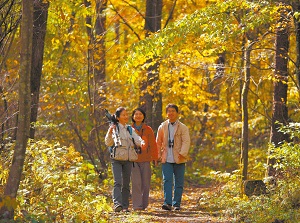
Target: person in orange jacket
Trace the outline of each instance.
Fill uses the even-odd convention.
[[[140,148],[140,152],[138,155],[138,160],[135,161],[133,166],[131,175],[132,183],[132,205],[134,210],[145,210],[148,205],[150,187],[151,175],[151,161],[157,166],[158,153],[155,136],[152,128],[144,123],[146,116],[146,114],[143,109],[138,108],[133,111],[132,115],[132,119],[133,123],[132,126],[135,130],[138,135],[145,141],[145,145]]]

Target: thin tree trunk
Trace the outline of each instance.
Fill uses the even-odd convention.
[[[3,116],[7,119],[1,123],[1,127],[0,134],[1,132],[0,141],[0,153],[4,148],[4,144],[5,128],[5,123],[6,125],[6,129],[8,129],[8,106],[6,98],[4,95],[3,89],[1,85],[0,88],[0,95],[2,96],[3,104],[3,114],[6,114]]]
[[[34,1],[34,9],[33,44],[32,62],[31,85],[31,114],[30,121],[31,125],[30,132],[30,138],[34,139],[35,133],[35,124],[37,120],[39,103],[39,99],[40,85],[42,73],[43,58],[44,50],[44,46],[46,31],[48,12],[49,3],[44,3],[40,0],[41,1]]]
[[[214,100],[219,100],[220,96],[221,85],[223,81],[224,71],[225,73],[225,53],[221,53],[223,54],[219,54],[219,56],[216,62],[216,72],[213,79],[212,83],[213,87],[212,92],[215,96],[214,97],[213,96]]]
[[[296,38],[296,50],[297,54],[296,65],[296,74],[297,84],[299,95],[300,93],[300,22],[299,18],[294,17],[295,30]],[[299,2],[295,2],[293,5],[293,9],[295,13],[296,12],[300,13],[300,4]]]
[[[104,127],[98,124],[102,122],[101,120],[104,115],[104,109],[102,112],[97,110],[96,108],[101,106],[106,99],[105,94],[106,96],[106,79],[106,52],[105,41],[106,25],[105,27],[106,20],[106,16],[105,12],[107,5],[107,0],[96,0],[96,10],[97,14],[95,24],[92,24],[92,16],[86,16],[86,23],[90,26],[87,26],[87,32],[89,37],[88,62],[88,69],[87,73],[88,77],[88,89],[90,101],[91,111],[91,115],[94,127],[90,132],[88,141],[87,143],[88,147],[85,147],[86,151],[91,159],[93,159],[95,155],[101,164],[102,170],[96,169],[100,173],[101,171],[100,177],[105,178],[106,174],[107,165],[106,164],[104,151],[102,149],[100,135],[100,129]],[[86,0],[84,1],[86,8],[91,7],[91,2]],[[94,160],[91,162],[95,162]]]
[[[106,20],[106,16],[105,11],[107,7],[107,0],[99,0],[96,2],[97,18],[96,16],[95,31],[96,35],[97,35],[95,39],[95,48],[94,53],[99,56],[99,60],[94,58],[95,67],[92,68],[95,69],[96,83],[98,86],[102,86],[105,82],[106,72],[105,74],[106,58],[105,35],[106,31],[106,24],[105,26]],[[102,96],[102,100],[104,99]]]
[[[204,140],[206,131],[207,129],[208,116],[206,115],[204,115],[202,118],[198,117],[197,118],[199,121],[201,127],[199,131],[199,134],[197,134],[197,138],[195,142],[195,148],[199,148],[197,149],[192,150],[191,157],[196,157],[197,154],[199,154],[202,147],[201,146]],[[212,94],[214,94],[214,81],[212,81],[210,76],[210,72],[207,66],[205,66],[205,78],[207,81],[206,92],[208,92]],[[203,113],[206,114],[208,114],[207,113],[209,109],[209,105],[206,103],[204,103]],[[190,164],[192,163],[187,163]]]
[[[242,115],[242,124],[241,145],[241,165],[242,181],[247,180],[248,162],[248,151],[249,141],[248,134],[249,136],[248,118],[249,120],[248,113],[248,96],[250,81],[250,56],[252,48],[253,42],[252,44],[248,46],[245,50],[244,55],[245,64],[244,71],[244,80],[241,97]]]
[[[21,179],[25,157],[26,148],[29,134],[30,124],[30,79],[31,71],[32,49],[33,25],[33,0],[22,0],[22,11],[21,34],[21,49],[20,56],[21,54],[20,67],[19,94],[19,110],[18,129],[12,164],[10,168],[10,172],[5,186],[3,198],[4,204],[1,208],[0,213],[0,218],[6,218],[13,219],[15,206],[13,205],[17,195],[17,193]]]

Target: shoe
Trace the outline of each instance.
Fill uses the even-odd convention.
[[[121,205],[116,205],[114,209],[115,212],[119,212],[123,210],[121,209],[123,209]]]
[[[129,209],[125,208],[124,210],[123,208],[123,212],[130,212]]]
[[[170,210],[168,211],[172,210],[172,206],[167,204],[163,204],[162,207],[163,210]]]
[[[174,211],[180,211],[181,210],[180,207],[174,207]]]

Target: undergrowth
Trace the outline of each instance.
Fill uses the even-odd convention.
[[[293,142],[285,143],[278,147],[270,146],[272,156],[270,158],[277,160],[275,167],[280,174],[280,176],[274,179],[264,178],[268,193],[257,196],[247,196],[242,193],[242,184],[240,171],[234,171],[231,173],[216,171],[210,173],[210,177],[214,183],[213,189],[203,192],[199,200],[198,205],[199,209],[203,209],[212,212],[219,211],[221,215],[230,217],[232,222],[247,223],[295,223],[300,222],[300,179],[299,175],[300,167],[300,145],[297,141],[299,137],[299,126],[297,130],[293,124],[293,131],[289,128],[283,130],[289,133],[292,137]],[[265,168],[258,172],[265,172]],[[258,166],[263,167],[263,164],[257,164]]]
[[[42,141],[32,142],[28,146],[21,184],[18,192],[15,215],[15,222],[108,222],[112,212],[111,203],[111,196],[112,178],[108,178],[100,183],[98,175],[91,164],[82,158],[81,154],[75,150],[72,146],[66,147],[50,141]],[[284,143],[279,147],[270,146],[272,156],[277,162],[275,167],[281,175],[274,180],[264,179],[268,193],[257,196],[246,196],[241,193],[242,185],[241,174],[239,170],[230,172],[202,170],[198,169],[188,171],[186,177],[196,184],[209,184],[208,190],[203,189],[198,201],[198,210],[220,216],[220,219],[231,219],[231,222],[248,223],[273,223],[277,222],[292,223],[300,222],[300,173],[300,144],[293,138],[294,142]],[[262,153],[259,149],[251,149],[249,175],[254,178],[261,179],[266,169]],[[13,151],[13,145],[6,147],[6,150],[0,153],[0,193],[2,194],[7,177]],[[152,190],[161,188],[162,178],[160,168],[154,168],[152,178]],[[299,138],[299,130],[294,127],[293,134],[289,135]],[[135,216],[134,212],[131,217]]]
[[[79,152],[75,151],[73,146],[68,147],[60,146],[59,144],[47,141],[39,141],[30,143],[26,153],[26,158],[23,171],[23,179],[20,185],[17,198],[17,205],[15,213],[15,222],[107,222],[108,214],[111,210],[110,201],[110,190],[108,190],[109,181],[105,180],[99,184],[99,178],[92,165],[83,159]],[[0,163],[0,180],[1,184],[0,189],[2,194],[8,172],[9,166],[12,155],[12,150],[7,150],[1,153],[1,160],[6,162]],[[7,152],[11,152],[9,157]]]

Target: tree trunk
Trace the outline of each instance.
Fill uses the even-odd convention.
[[[96,19],[95,24],[92,24],[92,19],[91,15],[86,17],[86,23],[90,26],[87,26],[87,31],[89,38],[88,61],[88,77],[89,83],[88,83],[90,103],[93,122],[94,127],[90,132],[88,141],[86,151],[89,155],[90,159],[94,159],[95,155],[100,162],[103,171],[97,170],[100,174],[101,171],[101,176],[105,176],[104,172],[106,171],[107,167],[105,160],[105,155],[103,151],[101,145],[100,132],[100,127],[104,127],[99,124],[104,116],[104,110],[101,112],[95,108],[100,107],[106,99],[105,97],[106,93],[106,69],[105,71],[106,63],[106,54],[105,41],[106,25],[105,27],[106,20],[106,16],[105,12],[107,5],[107,0],[96,0],[96,9],[97,15]],[[84,0],[86,8],[91,7],[91,1]]]
[[[140,88],[141,92],[140,101],[140,106],[145,110],[146,114],[146,121],[155,131],[159,125],[162,121],[162,96],[160,92],[159,71],[159,63],[155,63],[155,64],[151,66],[147,69],[146,76],[142,80]],[[161,28],[162,6],[162,0],[146,0],[146,14],[145,23],[146,37],[155,32],[159,31]],[[152,61],[146,61],[149,63]]]
[[[248,151],[249,141],[248,134],[249,136],[248,119],[248,96],[250,80],[250,55],[252,48],[253,43],[250,46],[246,47],[244,54],[245,65],[244,70],[244,80],[241,97],[242,117],[242,124],[241,145],[241,161],[240,159],[241,167],[242,179],[243,181],[247,180],[248,162]]]
[[[295,31],[296,37],[296,50],[297,54],[296,65],[296,74],[297,84],[299,95],[300,93],[300,21],[298,17],[298,19],[294,16]],[[295,2],[294,4],[293,2],[293,11],[296,12],[300,13],[300,4],[299,2]]]
[[[30,121],[31,125],[30,132],[30,138],[34,139],[35,133],[35,124],[37,120],[39,103],[39,99],[40,85],[42,73],[43,58],[44,50],[44,44],[45,38],[49,3],[44,3],[40,0],[38,1],[34,1],[34,10],[33,39],[32,62],[31,85],[31,114]]]
[[[105,37],[106,29],[105,25],[106,19],[105,10],[107,6],[107,0],[96,0],[96,15],[97,13],[95,24],[92,24],[92,19],[91,15],[86,17],[86,23],[90,26],[87,26],[87,31],[89,38],[88,67],[89,78],[91,81],[89,84],[91,90],[90,95],[91,93],[91,104],[97,107],[100,104],[105,100],[104,92],[98,89],[105,89],[105,82],[106,74],[105,70],[106,64],[106,58]],[[87,8],[92,6],[89,0],[85,0],[85,5]]]
[[[220,92],[222,83],[224,81],[223,77],[225,72],[225,53],[220,53],[216,62],[216,72],[212,81],[213,86],[212,93],[216,96],[212,97],[216,100],[219,100],[220,96]]]
[[[195,148],[196,149],[192,150],[191,157],[196,157],[201,151],[202,146],[201,146],[205,137],[205,135],[207,128],[207,124],[208,120],[209,120],[207,115],[204,115],[202,118],[198,117],[197,118],[201,127],[199,131],[199,134],[197,134],[197,138],[195,144]],[[207,66],[205,66],[205,78],[207,81],[206,92],[208,92],[212,94],[212,96],[215,92],[214,91],[215,84],[214,80],[212,80],[210,76],[210,72]],[[208,113],[209,108],[209,104],[205,103],[204,104],[203,113],[206,114]],[[217,97],[213,97],[217,100],[218,100]],[[196,108],[197,110],[197,105]]]
[[[4,203],[0,211],[0,218],[6,218],[13,219],[15,206],[14,204],[21,179],[27,144],[29,134],[30,124],[30,79],[31,71],[32,49],[33,25],[33,0],[22,0],[22,11],[21,34],[20,70],[19,91],[19,109],[18,128],[16,141],[12,163],[7,181],[5,186],[3,199]]]
[[[270,141],[275,147],[279,146],[282,141],[288,141],[289,137],[288,135],[283,133],[284,132],[279,132],[280,123],[284,125],[288,124],[288,109],[286,104],[287,100],[287,93],[288,87],[287,83],[288,79],[288,54],[289,44],[288,23],[283,19],[287,16],[286,12],[282,11],[280,20],[279,20],[276,34],[275,49],[276,47],[275,66],[274,79],[273,88],[274,88],[273,99],[272,117],[271,130]],[[267,165],[268,166],[267,171],[268,176],[276,177],[279,173],[273,166],[277,161],[273,158],[268,158]]]
[[[105,71],[106,61],[106,57],[105,38],[106,28],[105,24],[106,22],[106,16],[105,11],[107,7],[107,1],[105,0],[98,0],[96,3],[96,10],[97,14],[95,26],[95,30],[96,36],[95,41],[96,39],[94,53],[100,57],[96,60],[94,57],[95,68],[94,66],[95,72],[96,84],[98,84],[98,88],[104,84],[106,75]],[[95,65],[98,64],[97,66]]]
[[[4,148],[4,142],[5,130],[5,126],[6,124],[6,129],[8,129],[8,121],[6,120],[2,121],[1,122],[1,127],[0,134],[1,132],[0,141],[0,153]],[[5,116],[5,118],[8,118],[8,106],[6,98],[5,98],[2,86],[0,86],[0,95],[4,95],[2,96],[3,104],[3,114],[7,114]]]

